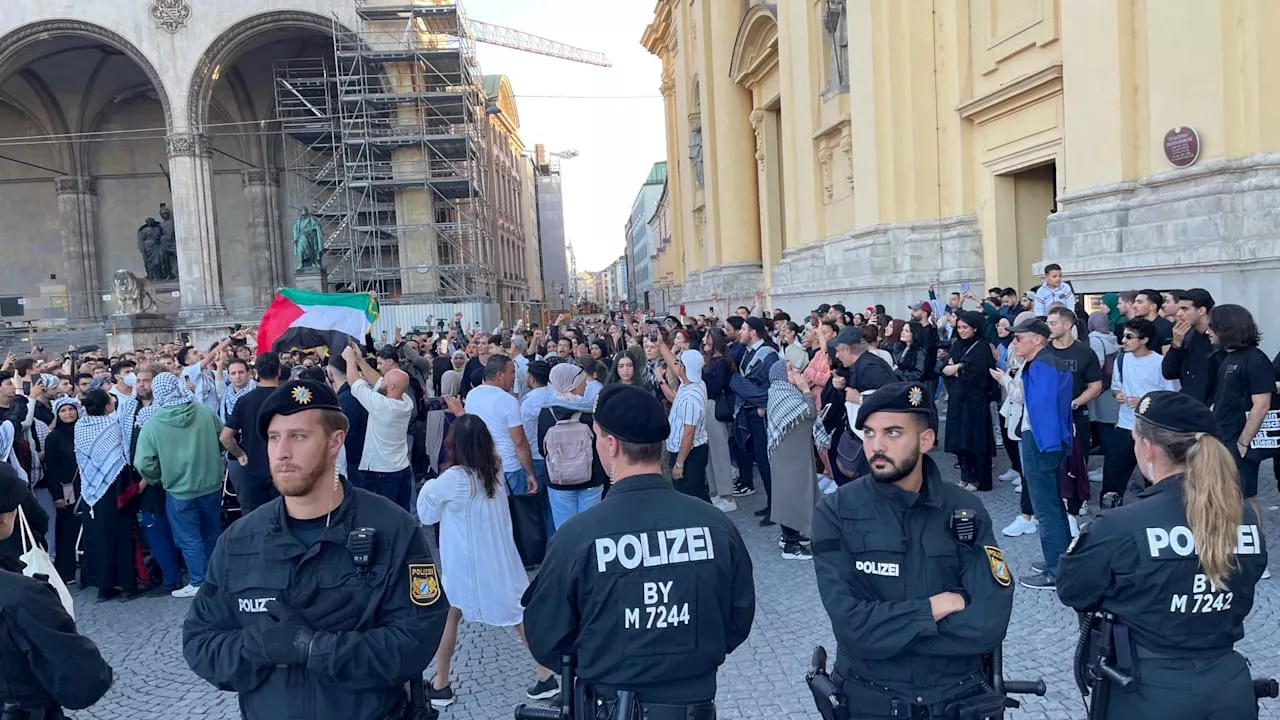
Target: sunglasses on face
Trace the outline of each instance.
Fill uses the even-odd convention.
[[[1125,340],[1135,340],[1140,339],[1140,336],[1128,333],[1124,333],[1122,338]]]

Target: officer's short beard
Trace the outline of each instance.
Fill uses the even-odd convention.
[[[895,483],[911,474],[916,468],[920,461],[921,454],[918,445],[909,456],[900,462],[896,462],[886,455],[880,454],[875,455],[868,459],[871,466],[870,474],[875,481],[881,483]],[[889,463],[890,467],[880,470],[876,470],[875,463],[878,459]]]
[[[318,463],[316,467],[301,472],[282,477],[277,475],[273,480],[277,490],[285,497],[305,497],[318,487],[326,477],[333,479],[332,471],[326,473],[325,463]]]

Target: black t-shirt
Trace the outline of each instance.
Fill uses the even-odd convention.
[[[1252,406],[1252,395],[1263,394],[1271,395],[1275,390],[1276,374],[1271,362],[1262,351],[1255,347],[1229,351],[1223,356],[1219,365],[1216,391],[1213,401],[1213,413],[1222,431],[1220,438],[1229,448],[1237,442],[1246,422],[1246,417]]]
[[[1151,343],[1151,349],[1161,352],[1164,347],[1171,345],[1173,337],[1173,323],[1162,316],[1158,316],[1153,322],[1155,326],[1156,334],[1155,340],[1158,341],[1158,346],[1155,342]]]
[[[1049,347],[1052,353],[1062,361],[1064,369],[1072,373],[1072,399],[1079,397],[1091,382],[1100,382],[1102,378],[1101,366],[1095,353],[1089,345],[1079,341],[1075,341],[1065,349],[1059,349],[1051,343]]]
[[[303,545],[310,547],[323,535],[329,524],[330,518],[327,514],[311,519],[303,520],[290,517],[286,515],[287,526],[292,533]]]
[[[237,432],[239,443],[248,456],[249,460],[246,471],[252,478],[270,480],[270,471],[266,443],[258,433],[257,421],[262,406],[277,387],[258,386],[236,402],[231,415],[224,426]]]
[[[870,390],[875,390],[898,381],[898,378],[889,364],[876,354],[869,351],[861,354],[850,369],[850,376],[849,385],[861,393]]]

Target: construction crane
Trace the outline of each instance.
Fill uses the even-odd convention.
[[[469,19],[469,26],[476,41],[492,45],[603,67],[612,67],[611,63],[603,53],[579,48],[511,28]]]

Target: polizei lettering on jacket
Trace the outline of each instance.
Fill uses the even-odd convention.
[[[266,605],[277,598],[272,597],[267,598],[241,598],[237,600],[239,612],[244,613],[267,613]]]
[[[714,560],[714,549],[711,534],[707,527],[691,527],[622,535],[616,538],[596,538],[595,545],[598,572],[604,573],[614,564],[628,570],[638,568]]]
[[[1151,558],[1166,560],[1196,556],[1195,540],[1191,530],[1185,526],[1177,526],[1170,528],[1146,528],[1145,532]],[[1262,543],[1260,532],[1256,524],[1238,526],[1236,555],[1256,555],[1261,553]]]

